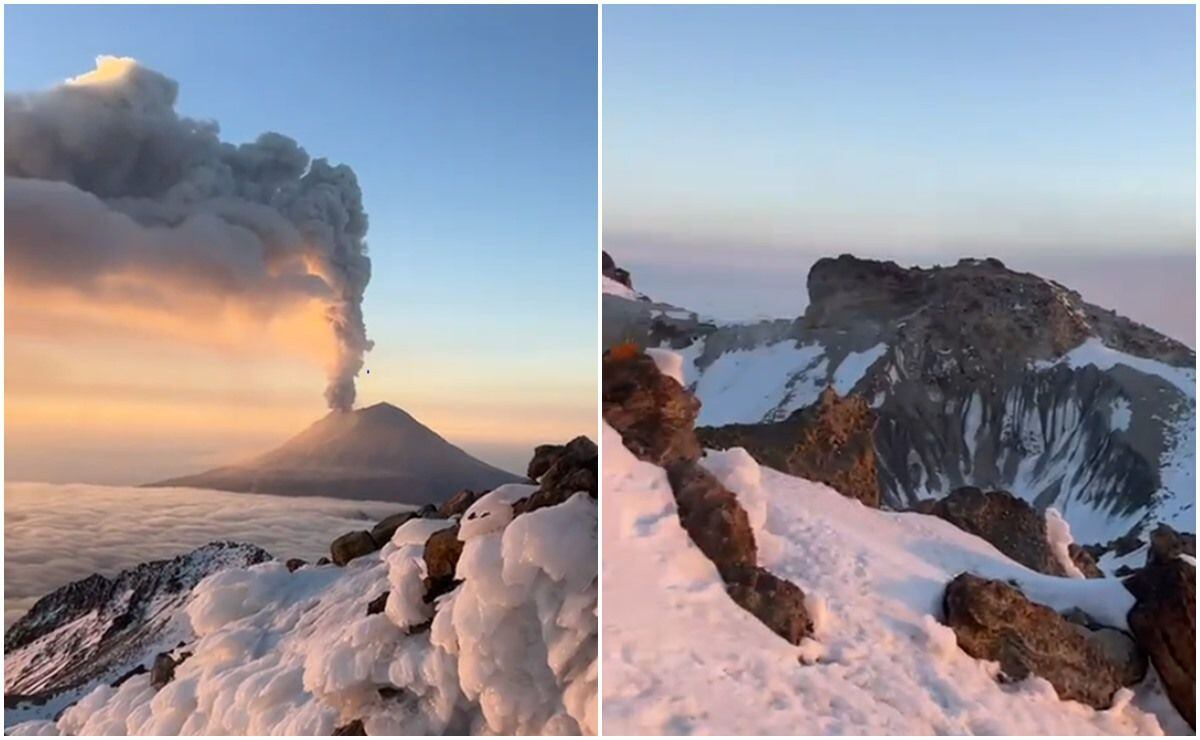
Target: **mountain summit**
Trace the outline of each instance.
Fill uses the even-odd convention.
[[[501,484],[519,481],[520,477],[484,463],[455,446],[399,408],[386,402],[361,409],[331,412],[276,449],[244,463],[154,483],[150,486],[208,488],[228,491],[364,499],[389,500],[407,504],[438,503],[461,489],[489,490]]]

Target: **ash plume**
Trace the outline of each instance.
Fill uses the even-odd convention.
[[[266,132],[249,144],[222,143],[217,123],[181,117],[175,110],[178,83],[129,59],[101,56],[94,71],[45,91],[5,95],[6,280],[153,305],[179,292],[195,291],[227,298],[269,313],[304,300],[322,300],[337,347],[325,395],[331,409],[348,410],[354,405],[356,376],[373,344],[366,336],[361,302],[372,271],[364,239],[369,226],[356,176],[349,167],[311,158],[291,137]]]

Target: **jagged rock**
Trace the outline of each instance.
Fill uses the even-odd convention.
[[[603,275],[631,289],[633,288],[630,273],[626,270],[618,267],[613,259],[606,251],[602,251],[601,263]]]
[[[339,566],[344,566],[352,560],[380,549],[380,545],[373,539],[370,533],[364,530],[344,534],[333,541],[330,547],[332,562]]]
[[[1114,576],[1120,578],[1124,578],[1134,574],[1138,571],[1127,565],[1120,565],[1114,572]]]
[[[371,529],[370,536],[376,545],[376,549],[380,548],[390,540],[397,529],[411,519],[421,516],[420,512],[408,511],[390,515],[381,520]]]
[[[787,473],[826,484],[845,495],[877,508],[880,502],[881,492],[876,466],[874,443],[876,416],[864,399],[854,396],[841,398],[831,386],[821,393],[817,402],[796,412],[781,422],[702,427],[695,431],[703,446],[719,449],[743,447],[760,463]]]
[[[360,736],[365,736],[366,734],[362,719],[355,719],[355,720],[335,728],[332,733],[333,736],[349,736],[353,735]]]
[[[1104,578],[1105,575],[1090,550],[1075,543],[1068,544],[1068,553],[1072,561],[1079,570],[1083,573],[1086,578]]]
[[[459,527],[457,525],[437,531],[425,543],[423,556],[426,564],[425,593],[425,602],[430,603],[439,596],[452,590],[457,586],[458,582],[455,578],[457,563],[463,551],[464,543],[458,539]]]
[[[534,454],[527,467],[527,475],[530,480],[536,481],[548,470],[553,466],[564,452],[565,445],[546,444],[535,447]]]
[[[727,591],[733,600],[761,621],[770,629],[792,644],[798,644],[813,632],[813,625],[805,605],[805,595],[799,587],[756,566],[751,568],[741,568],[734,570],[726,580]]]
[[[1184,554],[1195,557],[1195,534],[1181,533],[1164,523],[1159,523],[1155,530],[1150,535],[1150,546],[1147,556],[1147,565],[1173,560]]]
[[[289,572],[294,572],[307,564],[305,560],[298,558],[291,558],[286,561],[285,566]]]
[[[663,467],[669,467],[677,462],[699,459],[701,450],[693,428],[700,406],[699,401],[676,381],[660,373],[653,359],[634,347],[621,344],[603,355],[602,408],[605,421],[621,434],[624,443],[638,458]]]
[[[366,611],[367,615],[372,615],[381,613],[385,610],[386,603],[390,594],[390,591],[385,591],[369,602]]]
[[[461,516],[481,495],[470,490],[464,489],[454,494],[452,497],[442,504],[438,511],[440,517],[447,519],[456,516]]]
[[[184,652],[177,659],[168,652],[162,652],[157,654],[150,670],[150,682],[156,691],[160,690],[173,680],[176,667],[191,657],[192,652]]]
[[[983,491],[974,487],[961,487],[943,498],[932,502],[922,502],[919,511],[944,519],[959,528],[986,540],[1007,556],[1033,570],[1050,575],[1065,576],[1065,571],[1053,553],[1047,540],[1045,518],[1026,502],[1005,491]]]
[[[579,436],[560,448],[551,459],[543,458],[550,465],[541,472],[539,489],[513,506],[514,516],[544,507],[562,503],[578,492],[587,492],[594,500],[598,492],[598,448],[587,436]],[[534,463],[530,463],[530,471],[535,470]]]
[[[959,647],[973,657],[999,662],[1003,677],[1014,682],[1035,674],[1049,681],[1061,699],[1078,701],[1098,709],[1108,708],[1115,693],[1129,677],[1128,670],[1111,659],[1103,647],[1081,634],[1078,627],[1050,608],[1030,601],[1016,587],[963,572],[949,583],[944,594],[944,621],[955,633]]]
[[[119,687],[134,676],[144,674],[148,670],[145,665],[139,664],[124,673],[112,682],[109,685],[115,688]],[[8,694],[6,694],[6,706],[8,706]]]
[[[757,547],[748,516],[737,500],[736,496],[722,485],[714,476],[695,462],[680,462],[666,472],[677,502],[680,522],[698,548],[716,565],[718,571],[727,582],[732,575],[756,567]]]
[[[112,579],[94,575],[58,589],[45,596],[5,632],[5,694],[33,696],[44,703],[67,691],[86,690],[136,664],[144,665],[165,646],[161,643],[170,634],[170,625],[187,605],[193,588],[206,577],[229,568],[239,568],[272,560],[271,554],[253,545],[217,541],[171,559],[152,561],[124,570]]]
[[[1169,560],[1156,559],[1124,582],[1137,600],[1128,615],[1128,622],[1138,644],[1148,654],[1173,705],[1194,729],[1195,725],[1195,692],[1196,680],[1195,661],[1196,643],[1195,566],[1177,557]]]
[[[329,565],[331,564],[331,560],[327,557],[323,556],[316,561],[315,565],[319,567]]]

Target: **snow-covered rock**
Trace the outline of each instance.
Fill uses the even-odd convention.
[[[1144,734],[1191,732],[1163,695],[1154,672],[1105,711],[1060,699],[1048,681],[1035,677],[1007,686],[997,682],[998,664],[973,659],[957,647],[953,633],[938,622],[945,585],[962,571],[1017,583],[1029,599],[1062,611],[1078,606],[1102,624],[1123,629],[1134,597],[1115,579],[1077,579],[1040,575],[1010,560],[991,545],[933,516],[873,510],[824,486],[762,468],[746,456],[723,453],[707,467],[750,510],[765,512],[754,518],[760,563],[799,585],[816,608],[815,637],[792,647],[729,600],[714,566],[691,542],[682,528],[665,471],[633,457],[615,431],[605,427],[602,504],[604,521],[604,727],[611,734]]]

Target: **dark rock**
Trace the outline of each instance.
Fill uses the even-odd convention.
[[[549,462],[549,467],[541,472],[539,490],[513,505],[514,516],[546,506],[556,505],[565,501],[578,492],[586,492],[595,500],[598,492],[598,450],[594,442],[585,436],[580,436],[561,447]],[[536,469],[532,461],[529,469]]]
[[[727,592],[734,601],[756,617],[771,630],[792,644],[798,644],[813,632],[813,625],[806,609],[804,593],[799,587],[770,573],[761,567],[736,569],[726,580]]]
[[[668,478],[675,495],[681,524],[698,548],[713,562],[727,583],[732,576],[756,567],[757,557],[756,541],[746,513],[739,503],[735,495],[727,489],[710,473],[695,462],[681,462],[668,470]]]
[[[602,408],[605,421],[621,434],[624,445],[640,459],[664,467],[699,458],[701,450],[693,428],[700,406],[699,401],[676,381],[662,374],[652,359],[633,345],[618,345],[603,355]]]
[[[1114,572],[1114,576],[1120,578],[1124,578],[1132,575],[1137,572],[1136,570],[1127,565],[1120,565]]]
[[[319,567],[331,564],[331,560],[327,557],[323,556],[316,561],[315,565]]]
[[[565,445],[546,444],[535,447],[534,454],[527,467],[527,475],[530,480],[536,481],[558,461],[565,449]]]
[[[368,531],[355,531],[340,536],[331,543],[331,554],[332,562],[339,566],[344,566],[354,559],[378,550],[381,546],[374,540]]]
[[[1108,708],[1115,693],[1129,676],[1124,667],[1116,664],[1101,647],[1084,636],[1078,627],[1050,608],[1030,601],[1016,588],[1006,583],[962,573],[947,585],[944,597],[944,622],[954,630],[959,647],[973,657],[999,662],[1004,679],[1018,681],[1035,674],[1049,681],[1061,699],[1078,701],[1098,709]]]
[[[365,736],[366,734],[362,719],[355,719],[355,720],[335,728],[332,733],[333,736],[351,736],[349,735]]]
[[[368,603],[366,613],[368,615],[381,614],[384,610],[390,593],[389,591],[385,591]]]
[[[928,513],[943,519],[963,530],[986,540],[1007,556],[1033,570],[1050,575],[1065,576],[1065,571],[1053,553],[1047,539],[1044,516],[1027,503],[1005,491],[984,492],[974,487],[964,487],[955,490],[947,496],[924,506]]]
[[[1155,530],[1150,535],[1150,546],[1147,556],[1147,565],[1173,560],[1184,554],[1195,557],[1195,534],[1181,533],[1164,523],[1159,523]]]
[[[430,604],[438,597],[453,590],[460,583],[455,578],[456,566],[465,544],[458,539],[459,526],[455,526],[440,530],[429,537],[424,546],[424,559],[426,564],[425,601]]]
[[[1127,616],[1137,644],[1148,654],[1173,705],[1194,729],[1195,725],[1195,690],[1196,682],[1195,659],[1196,643],[1195,566],[1177,557],[1169,560],[1156,559],[1123,583],[1136,597],[1136,603]]]
[[[428,503],[421,506],[416,512],[416,516],[420,518],[428,518],[437,517],[439,513],[439,508],[436,504]]]
[[[157,653],[150,672],[150,682],[156,691],[160,690],[174,679],[176,667],[191,657],[192,653],[184,652],[177,658],[167,652]]]
[[[407,692],[402,688],[394,686],[383,686],[378,689],[378,693],[381,698],[387,701],[397,700],[403,697]]]
[[[632,282],[630,274],[628,271],[617,266],[615,262],[609,254],[602,250],[601,265],[603,275],[631,289],[632,289]]]
[[[1105,575],[1090,551],[1086,548],[1073,543],[1068,546],[1068,552],[1071,559],[1077,568],[1083,573],[1086,578],[1103,578]]]
[[[291,558],[286,561],[285,566],[289,572],[294,572],[307,564],[305,560],[298,558]]]
[[[419,516],[419,512],[408,511],[391,515],[381,520],[371,529],[370,536],[376,545],[376,549],[381,548],[390,540],[397,529],[402,525],[408,521]]]
[[[1146,544],[1139,536],[1138,538],[1136,531],[1131,531],[1109,543],[1109,548],[1114,552],[1117,557],[1122,557],[1136,550]]]
[[[144,674],[148,670],[145,665],[138,664],[121,675],[110,684],[114,688],[119,687],[128,680],[134,676]]]
[[[703,446],[719,449],[743,447],[760,463],[789,474],[824,483],[845,495],[877,509],[880,503],[881,491],[876,466],[874,436],[877,418],[864,399],[856,396],[842,398],[830,387],[824,390],[816,403],[797,411],[782,422],[732,425],[697,428],[696,434]]]
[[[455,516],[461,516],[481,495],[470,490],[464,489],[456,493],[449,499],[440,506],[439,511],[439,515],[443,518],[448,519]]]

